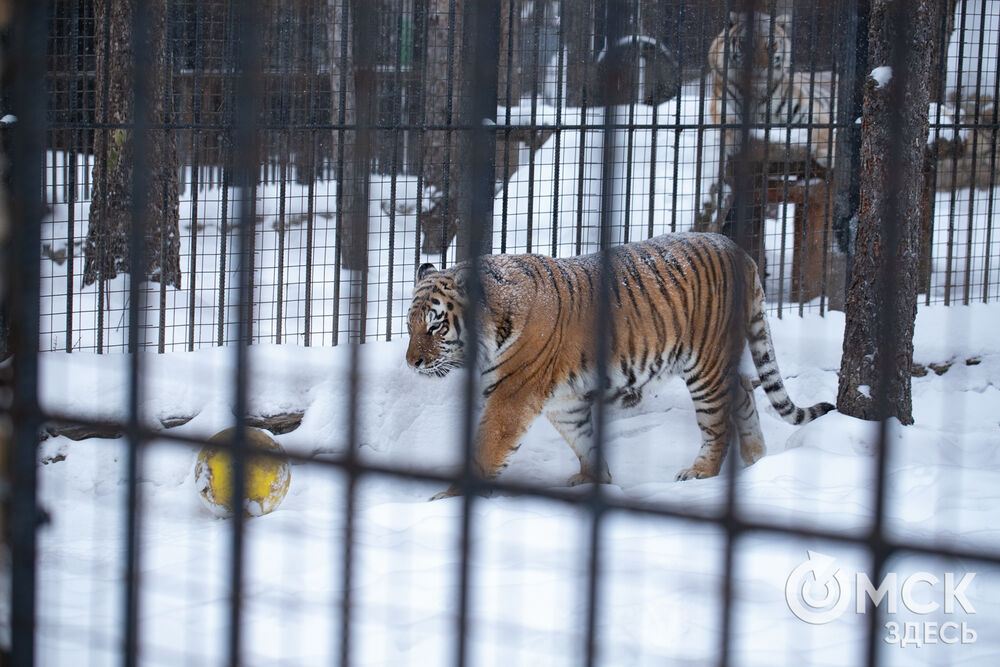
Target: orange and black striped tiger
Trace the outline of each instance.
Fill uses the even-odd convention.
[[[713,76],[713,83],[710,112],[714,123],[736,128],[741,124],[744,110],[749,114],[750,138],[765,138],[767,127],[791,127],[788,131],[781,129],[770,141],[806,150],[821,167],[830,168],[834,160],[834,146],[832,124],[836,111],[835,91],[836,83],[832,72],[792,72],[791,18],[784,15],[773,17],[765,13],[747,14],[732,12],[727,25],[710,44],[708,60]],[[724,147],[728,155],[739,151],[739,129],[726,129]]]
[[[410,338],[406,356],[408,364],[423,375],[442,376],[463,364],[467,353],[478,348],[486,403],[478,428],[474,468],[484,479],[497,476],[535,418],[543,412],[579,457],[581,471],[570,479],[570,484],[611,481],[606,461],[593,468],[592,406],[597,378],[595,358],[601,263],[599,254],[560,259],[537,255],[498,255],[481,258],[480,278],[484,297],[480,340],[467,341],[464,314],[468,307],[469,266],[461,264],[440,272],[428,263],[419,268],[408,318]],[[678,480],[718,475],[734,423],[744,463],[752,464],[766,452],[749,379],[735,375],[745,340],[771,403],[786,421],[803,425],[834,408],[826,402],[802,410],[791,402],[782,383],[763,309],[763,293],[754,261],[732,241],[719,234],[682,232],[618,247],[610,252],[609,306],[611,323],[607,356],[608,399],[629,407],[639,402],[651,381],[678,374],[687,382],[704,442],[692,466],[677,473]],[[454,487],[436,497],[455,495]]]

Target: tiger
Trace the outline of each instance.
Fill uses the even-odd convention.
[[[429,263],[419,266],[407,318],[408,338],[406,364],[421,375],[442,377],[465,364],[468,354],[477,353],[485,401],[476,434],[472,471],[482,479],[494,479],[505,467],[529,426],[543,412],[579,459],[580,471],[569,479],[569,485],[612,482],[606,460],[596,461],[592,410],[598,378],[595,332],[599,322],[602,262],[601,253],[558,259],[536,254],[493,255],[480,258],[479,271],[482,300],[478,341],[467,340],[472,268],[466,262],[441,271]],[[765,448],[750,380],[738,374],[738,363],[747,342],[763,388],[776,411],[789,423],[805,424],[835,408],[827,402],[800,409],[790,399],[783,385],[763,308],[763,292],[754,261],[732,241],[721,234],[688,232],[660,236],[608,250],[608,326],[605,400],[628,408],[638,404],[652,382],[677,374],[685,380],[694,404],[703,442],[692,465],[676,473],[676,481],[717,476],[735,423],[743,462],[748,466],[764,456]],[[455,485],[431,499],[454,496],[461,491]]]
[[[752,20],[748,13],[730,12],[728,24],[710,44],[708,60],[713,79],[710,115],[714,124],[732,126],[724,131],[724,153],[731,155],[739,151],[743,107],[748,106],[751,139],[767,140],[778,148],[773,149],[773,159],[784,159],[786,139],[794,162],[800,155],[807,155],[821,167],[828,170],[832,168],[834,151],[832,123],[836,112],[834,96],[835,80],[831,72],[791,72],[792,41],[790,35],[790,16],[754,12]],[[746,74],[746,47],[752,29],[752,43],[748,78]],[[767,133],[767,127],[778,128],[777,132]],[[782,126],[792,126],[790,136]]]

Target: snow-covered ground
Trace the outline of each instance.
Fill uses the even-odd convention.
[[[915,426],[891,426],[886,529],[896,538],[1000,552],[1000,306],[921,307],[916,330],[916,360],[923,364],[954,362],[948,371],[913,379]],[[320,456],[354,446],[364,460],[405,469],[446,471],[457,462],[463,407],[461,374],[438,380],[419,377],[405,366],[403,340],[363,345],[358,441],[346,443],[349,347],[252,346],[250,408],[255,415],[305,409],[301,427],[276,439],[288,450]],[[589,514],[559,502],[494,494],[473,503],[470,648],[474,665],[579,665],[585,621]],[[110,664],[121,647],[127,443],[123,440],[72,441],[56,436],[41,443],[40,500],[52,519],[39,533],[39,665]],[[362,477],[357,488],[352,587],[354,665],[440,665],[449,662],[454,641],[461,499],[426,502],[439,486],[384,477]],[[720,639],[725,533],[713,524],[610,513],[604,522],[598,631],[601,665],[712,664]],[[344,475],[324,464],[293,465],[289,494],[275,513],[247,521],[245,632],[247,665],[327,665],[338,652],[346,490]],[[230,522],[211,515],[199,502],[193,471],[197,448],[162,439],[147,446],[141,468],[141,628],[143,665],[218,664],[225,659]],[[769,454],[737,475],[738,507],[748,518],[854,534],[866,530],[873,517],[875,426],[832,413],[800,429],[782,422],[757,389]],[[868,553],[844,544],[755,533],[736,541],[734,651],[738,665],[857,665],[863,656],[867,618],[850,607],[839,619],[812,626],[794,617],[785,601],[785,583],[810,550],[833,556],[846,573],[869,572]],[[725,478],[674,483],[674,473],[693,459],[700,439],[684,384],[674,379],[634,409],[613,411],[607,442],[614,498],[658,502],[700,513],[722,510],[726,496]],[[170,432],[206,437],[232,423],[233,352],[229,348],[142,355],[141,417],[155,426],[164,417],[195,416]],[[1000,664],[1000,570],[972,561],[956,562],[904,554],[888,563],[900,583],[911,574],[977,573],[964,593],[974,610],[920,616],[900,608],[886,622],[964,623],[977,632],[977,642],[896,647],[881,643],[888,664]],[[96,417],[123,418],[128,394],[127,356],[51,352],[41,357],[41,392],[44,408]],[[779,359],[791,395],[801,405],[835,397],[844,319],[835,313],[771,320]],[[560,488],[577,468],[574,455],[549,424],[541,419],[530,430],[504,478]],[[918,602],[942,601],[943,582],[914,589]]]

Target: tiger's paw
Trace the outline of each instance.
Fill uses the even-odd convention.
[[[580,472],[571,476],[568,481],[568,486],[572,487],[584,484],[595,483],[606,484],[611,483],[611,479],[610,474],[606,474],[595,477],[595,476],[589,473],[584,473]]]
[[[434,501],[457,496],[461,494],[461,490],[455,485],[452,485],[446,490],[436,494],[429,499],[429,501]]]
[[[718,473],[705,470],[696,466],[692,466],[692,467],[680,470],[675,477],[675,481],[684,481],[694,479],[703,479],[715,476]]]

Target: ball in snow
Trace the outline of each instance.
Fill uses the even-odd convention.
[[[248,455],[245,460],[246,466],[243,505],[244,516],[260,516],[270,513],[279,506],[286,494],[290,483],[290,465],[286,459],[267,455],[253,455],[254,450],[284,454],[282,447],[264,431],[248,427],[246,431]],[[217,516],[226,517],[233,515],[233,461],[228,449],[214,447],[208,443],[199,453],[195,467],[195,482],[201,498],[208,509]],[[228,444],[232,442],[236,429],[228,428],[210,437],[209,443]]]

